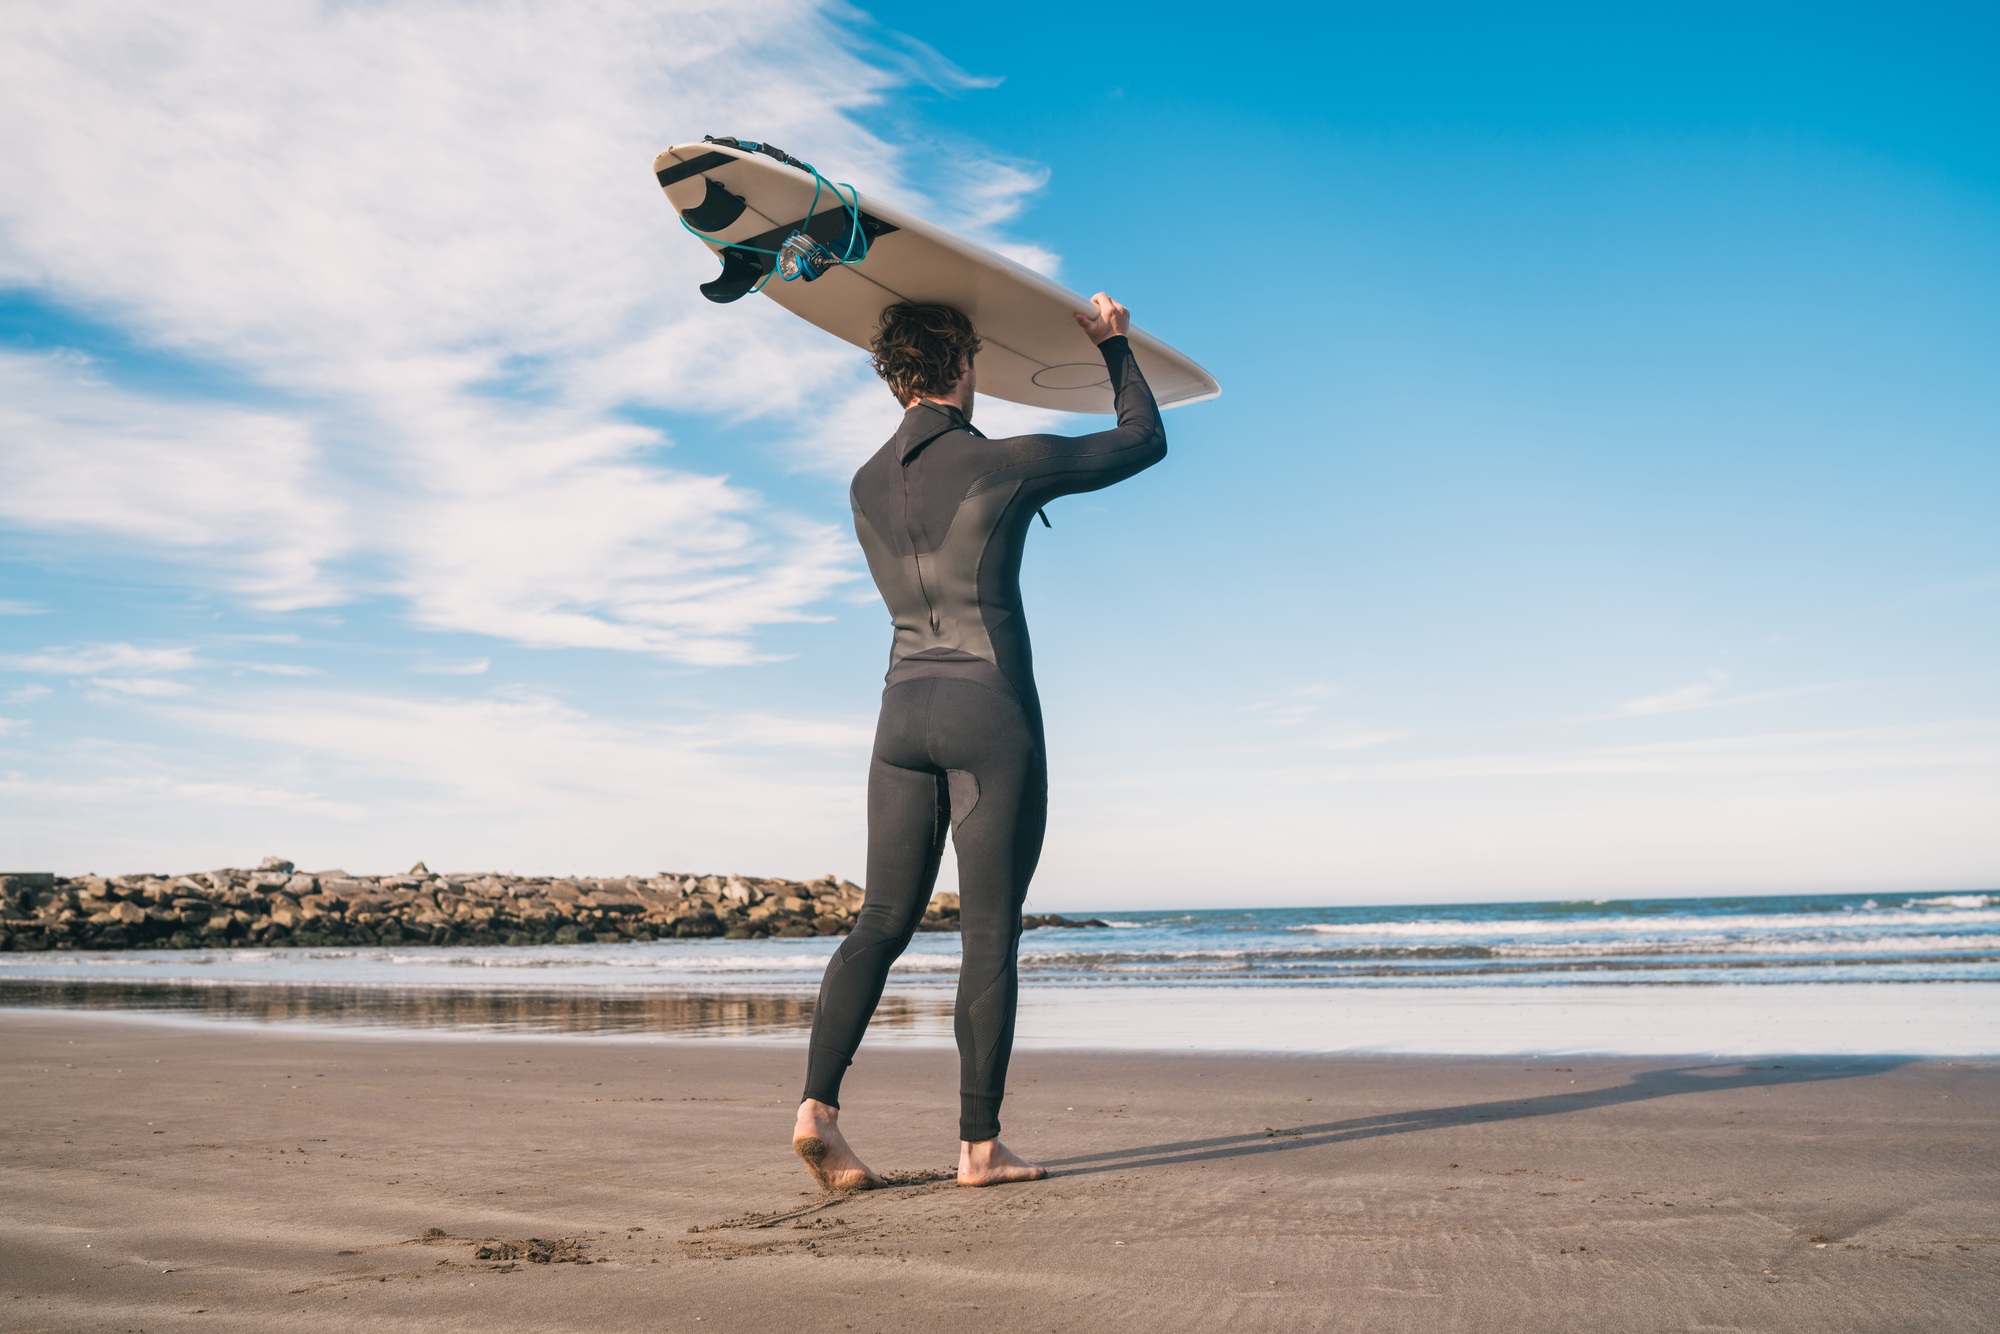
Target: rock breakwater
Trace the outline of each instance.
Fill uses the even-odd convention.
[[[832,937],[850,931],[863,899],[863,888],[831,875],[805,882],[736,876],[662,874],[648,877],[598,878],[431,873],[421,862],[402,875],[360,876],[337,870],[300,873],[288,859],[268,858],[255,870],[230,868],[185,875],[59,876],[46,873],[0,874],[0,949],[12,951],[310,945],[520,945],[676,938]],[[938,893],[927,907],[919,930],[957,930],[958,896]],[[1025,916],[1024,926],[1102,927],[1106,923],[1047,914]]]

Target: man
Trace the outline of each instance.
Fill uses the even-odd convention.
[[[978,337],[966,315],[947,306],[904,303],[885,311],[872,345],[874,366],[907,411],[899,431],[856,474],[851,490],[857,535],[896,628],[869,777],[866,897],[854,929],[828,964],[815,1014],[806,1083],[793,1145],[824,1189],[871,1188],[882,1181],[850,1148],[838,1127],[838,1089],[882,992],[889,967],[907,944],[930,899],[948,827],[958,853],[962,950],[955,1028],[961,1059],[959,1183],[980,1186],[1046,1177],[1000,1142],[998,1117],[1014,1030],[1022,905],[1040,852],[1046,819],[1046,770],[1042,723],[1019,587],[1019,568],[1029,526],[1042,506],[1063,495],[1105,488],[1158,462],[1167,452],[1158,409],[1127,343],[1128,310],[1100,292],[1089,315],[1074,316],[1103,355],[1119,418],[1115,428],[1083,437],[1032,435],[989,441],[972,426]]]

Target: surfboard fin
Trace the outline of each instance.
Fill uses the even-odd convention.
[[[756,252],[728,246],[719,253],[724,268],[716,278],[700,286],[701,293],[713,303],[730,303],[742,297],[755,287],[768,270],[772,257]]]
[[[746,209],[746,200],[730,191],[713,178],[706,178],[706,192],[702,203],[680,211],[687,224],[699,233],[715,233],[735,222]]]

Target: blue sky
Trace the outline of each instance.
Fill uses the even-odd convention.
[[[716,309],[693,291],[712,265],[676,228],[644,171],[658,147],[709,132],[766,138],[875,193],[1121,300],[1222,379],[1222,399],[1171,413],[1169,461],[1117,490],[1061,502],[1030,544],[1026,583],[1052,743],[1054,819],[1034,902],[1047,908],[1990,886],[2000,881],[2000,376],[2000,133],[1992,19],[1971,8],[1404,9],[1306,8],[1218,26],[1211,11],[960,10],[914,5],[604,3],[551,10],[460,5],[81,6],[8,26],[0,118],[18,151],[0,189],[0,860],[68,871],[233,865],[275,851],[312,865],[615,872],[679,869],[860,876],[862,773],[887,634],[846,532],[845,477],[898,416],[857,355],[759,301]],[[988,403],[989,431],[1047,419]]]

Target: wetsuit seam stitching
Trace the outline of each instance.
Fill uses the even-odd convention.
[[[936,697],[936,683],[938,678],[932,677],[928,683],[930,687],[926,695],[923,724],[923,736],[924,754],[931,762],[934,773],[942,770],[933,751],[933,720]],[[933,815],[933,836],[936,837],[936,819],[934,810]]]

